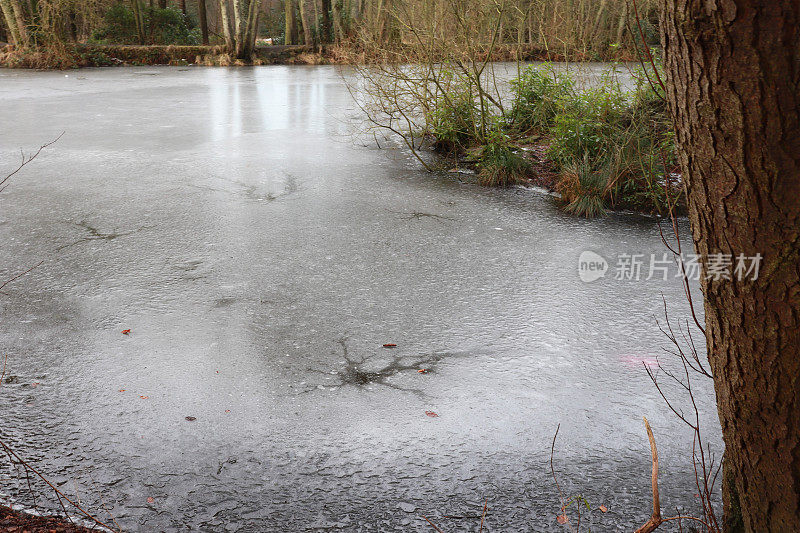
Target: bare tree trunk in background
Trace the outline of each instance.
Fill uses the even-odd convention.
[[[187,9],[186,0],[179,0],[179,7],[182,13],[185,15],[187,14]]]
[[[131,0],[133,14],[136,27],[137,35],[140,46],[145,44],[144,21],[142,10],[142,6],[140,0]]]
[[[70,38],[75,44],[78,40],[77,15],[76,15],[75,11],[70,11],[68,14],[68,26]]]
[[[342,14],[340,7],[339,0],[334,0],[332,4],[332,11],[334,31],[334,42],[340,42],[344,40],[344,31],[341,18]]]
[[[304,38],[304,44],[308,46],[313,45],[313,35],[309,20],[308,19],[306,5],[306,0],[299,0],[299,9]]]
[[[4,16],[8,37],[11,43],[17,45],[22,45],[23,41],[18,28],[13,9],[9,0],[0,0],[0,8],[2,11]]]
[[[252,59],[255,48],[255,42],[257,37],[258,19],[259,17],[261,0],[249,0],[248,10],[246,22],[246,29],[244,33],[242,48],[242,54],[237,57],[249,61]]]
[[[222,26],[224,39],[229,52],[233,53],[235,49],[234,38],[234,34],[231,22],[231,15],[228,0],[219,0],[220,12],[220,22]]]
[[[332,38],[331,25],[331,10],[332,12],[331,0],[321,0],[322,10],[322,29],[321,27],[322,36],[321,43],[327,43],[331,42]]]
[[[722,484],[726,532],[800,532],[800,3],[796,0],[663,0],[661,35],[664,48],[669,104],[674,115],[679,159],[688,194],[688,208],[696,252],[706,258],[715,253],[750,256],[763,255],[758,279],[703,279],[708,358],[713,370],[718,409],[726,446]]]
[[[17,44],[23,45],[28,43],[28,29],[23,9],[18,0],[3,0],[9,3],[19,38]]]
[[[285,29],[284,40],[284,44],[291,45],[297,44],[298,31],[295,10],[295,4],[294,0],[284,0]]]
[[[166,9],[167,7],[167,0],[158,0],[158,3],[159,9]]]
[[[627,25],[628,17],[628,5],[626,1],[623,5],[623,9],[622,14],[619,21],[617,32],[617,44],[621,45],[623,44],[624,34]]]
[[[209,44],[209,33],[206,0],[197,0],[197,5],[199,22],[201,30],[202,38],[202,42],[205,46]]]
[[[255,43],[260,4],[260,0],[232,0],[232,10],[229,6],[229,0],[220,0],[221,19],[227,47],[230,53],[234,54],[237,59],[248,61],[252,59]]]

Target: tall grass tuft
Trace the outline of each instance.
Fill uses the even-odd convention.
[[[531,167],[530,162],[516,152],[509,136],[502,132],[499,128],[495,128],[488,135],[487,143],[482,147],[478,169],[478,183],[482,185],[508,187],[519,183],[524,180]]]

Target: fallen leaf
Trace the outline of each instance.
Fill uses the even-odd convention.
[[[418,372],[419,373],[425,374],[429,372],[429,370],[424,368],[423,369],[419,369]]]
[[[231,411],[228,409],[225,410],[226,413],[230,413]]]
[[[564,514],[557,516],[557,522],[560,524],[566,524],[568,521],[568,517]]]
[[[31,387],[34,388],[38,387],[40,384],[39,382],[35,382],[31,384]]]
[[[599,508],[600,511],[601,509],[601,512],[606,513],[608,510],[606,506],[604,505],[600,505]]]
[[[192,416],[186,416],[185,419],[186,420],[191,422],[196,420],[196,417]]]
[[[129,329],[123,329],[121,333],[125,335],[127,335],[132,331]]]
[[[152,497],[148,497],[146,501],[151,504],[155,502],[154,498]]]
[[[124,392],[127,390],[125,389],[119,389],[119,392]]]
[[[148,396],[140,396],[141,399],[147,399],[150,397]]]
[[[387,348],[393,348],[397,347],[397,344],[393,343],[387,343],[382,345],[384,346],[382,347]]]
[[[430,411],[425,411],[425,414],[429,417],[437,417],[439,416],[436,412]]]

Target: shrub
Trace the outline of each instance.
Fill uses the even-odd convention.
[[[462,152],[475,143],[477,127],[480,111],[475,103],[472,95],[468,88],[463,86],[457,86],[452,93],[438,97],[435,105],[430,113],[427,120],[429,132],[435,139],[435,148],[440,151],[447,152]]]
[[[513,95],[513,104],[507,118],[510,127],[515,131],[523,133],[533,130],[545,130],[553,126],[555,118],[558,113],[561,101],[574,95],[574,81],[568,73],[557,73],[550,64],[546,64],[542,67],[527,66],[519,77],[511,81],[511,88]]]
[[[559,165],[563,166],[575,161],[583,160],[587,156],[590,161],[596,161],[609,151],[614,141],[614,129],[618,127],[625,105],[625,95],[616,81],[606,78],[599,86],[569,95],[562,99],[558,112],[554,119],[554,126],[551,131],[552,141],[549,154]]]
[[[200,33],[191,19],[175,8],[160,9],[146,6],[143,10],[144,24],[146,33],[145,40],[149,44],[197,45],[200,41]],[[130,7],[122,3],[115,3],[105,13],[103,25],[93,32],[91,40],[95,42],[121,44],[139,44],[134,15]]]

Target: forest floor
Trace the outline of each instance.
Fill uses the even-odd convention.
[[[60,517],[51,517],[37,516],[13,510],[7,507],[0,505],[0,531],[12,533],[87,533],[91,531],[97,532],[98,530],[76,525]]]

